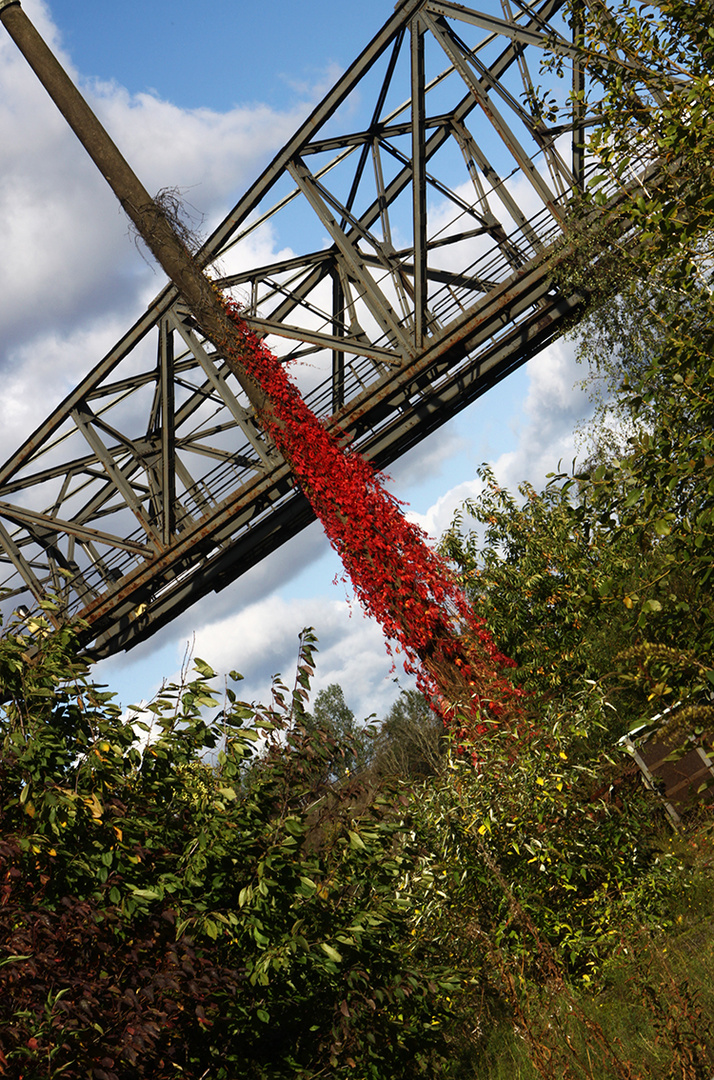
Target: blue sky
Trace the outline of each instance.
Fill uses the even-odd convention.
[[[254,101],[284,108],[286,101],[323,82],[332,65],[344,70],[393,11],[393,4],[379,0],[363,0],[358,4],[322,0],[300,3],[265,0],[261,5],[233,0],[214,0],[210,5],[164,0],[124,0],[120,4],[104,0],[51,0],[50,9],[72,59],[84,75],[114,80],[132,93],[153,92],[185,108],[211,107],[221,109]]]
[[[71,0],[24,0],[24,7],[76,79],[149,189],[178,185],[210,223],[219,220],[318,99],[391,14],[392,4],[369,0],[355,6],[331,2],[243,4],[219,0],[209,6],[154,0],[150,3]],[[162,279],[139,256],[113,199],[6,36],[0,40],[0,220],[3,226],[4,258],[0,264],[0,365],[5,381],[0,457],[4,458],[124,332],[160,288]],[[207,598],[148,643],[100,665],[99,673],[125,704],[152,695],[163,676],[174,677],[188,644],[222,671],[236,668],[246,674],[245,696],[264,697],[272,673],[282,671],[289,679],[300,627],[314,624],[322,645],[315,688],[339,681],[357,715],[383,714],[398,692],[379,631],[346,603],[344,586],[332,584],[340,566],[315,525],[221,594]],[[392,467],[393,488],[431,535],[439,536],[462,499],[477,492],[476,471],[482,461],[492,462],[500,480],[512,488],[525,478],[540,487],[560,459],[568,464],[574,454],[573,427],[588,410],[586,396],[572,387],[581,374],[574,364],[570,345],[556,344]]]

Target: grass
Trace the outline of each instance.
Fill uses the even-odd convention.
[[[478,1047],[474,1044],[469,1069],[462,1074],[478,1080],[712,1080],[714,1072],[714,828],[705,822],[696,822],[680,834],[661,837],[661,854],[675,857],[683,867],[681,886],[667,897],[659,925],[622,927],[620,941],[590,986],[562,983],[540,986],[514,978],[510,1005],[481,1018]]]

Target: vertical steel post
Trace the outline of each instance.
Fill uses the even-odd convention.
[[[344,352],[333,348],[332,353],[332,410],[335,414],[345,403],[344,387],[345,377]],[[336,336],[344,337],[345,311],[344,313],[345,301],[344,292],[338,272],[336,268],[332,273],[332,324],[333,332]]]
[[[175,481],[175,409],[174,376],[174,334],[167,318],[163,318],[160,325],[159,351],[160,387],[161,397],[160,412],[161,434],[161,488],[162,506],[161,525],[163,542],[167,545],[172,541],[176,524],[175,517],[176,486]]]
[[[413,228],[414,250],[414,347],[419,351],[423,346],[426,331],[427,293],[427,264],[426,237],[427,217],[426,184],[425,119],[425,80],[424,31],[419,16],[415,14],[410,23],[411,41],[412,146],[413,178]]]

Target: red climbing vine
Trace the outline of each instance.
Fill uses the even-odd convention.
[[[416,675],[418,686],[447,723],[456,715],[461,718],[456,735],[460,738],[485,730],[483,720],[501,716],[520,694],[504,673],[513,662],[500,653],[483,623],[474,614],[445,561],[428,544],[422,529],[405,519],[397,500],[385,489],[378,474],[357,452],[343,447],[310,410],[281,362],[245,324],[238,304],[228,299],[225,307],[239,334],[240,354],[236,358],[259,385],[270,402],[270,412],[260,419],[293,471],[340,558],[364,610],[380,622],[390,643],[403,651],[405,670]]]

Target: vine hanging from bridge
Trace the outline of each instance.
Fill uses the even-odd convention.
[[[341,444],[306,404],[282,363],[248,327],[235,300],[225,300],[226,310],[236,328],[240,349],[236,359],[260,386],[270,403],[270,412],[261,416],[261,421],[290,466],[340,558],[363,609],[382,624],[392,651],[403,653],[405,671],[415,674],[418,686],[447,724],[456,718],[456,736],[460,739],[486,732],[488,722],[515,706],[520,693],[505,673],[514,663],[500,652],[483,622],[475,615],[444,559],[428,545],[426,534],[403,515],[398,500],[385,489],[380,476],[360,454]],[[229,353],[235,350],[233,343],[223,343]]]

